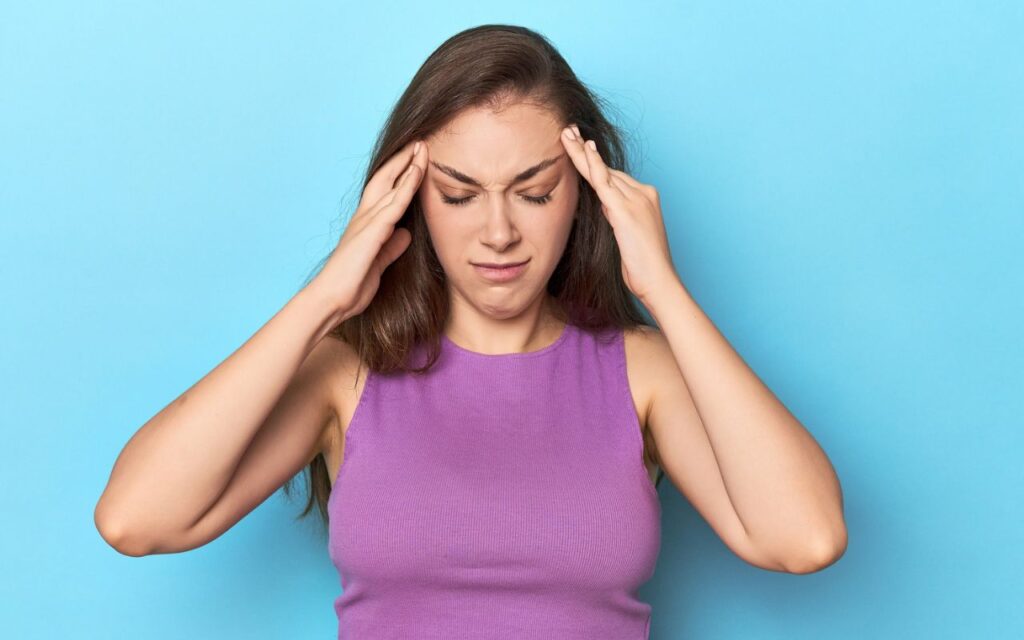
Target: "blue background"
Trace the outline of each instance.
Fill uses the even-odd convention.
[[[388,3],[4,3],[0,11],[0,251],[3,421],[0,619],[9,638],[328,638],[336,632],[332,602],[341,587],[314,525],[292,523],[300,505],[276,494],[221,538],[190,553],[139,558],[123,557],[105,544],[93,527],[92,511],[120,448],[146,420],[237,348],[284,304],[335,242],[354,204],[370,146],[392,104],[427,55],[451,34],[480,23],[521,23],[549,36],[585,82],[617,107],[612,116],[631,133],[638,179],[658,186],[679,274],[709,317],[828,452],[843,483],[850,543],[841,561],[816,575],[789,575],[757,569],[732,554],[667,480],[660,489],[664,510],[663,548],[657,573],[640,594],[654,605],[652,638],[1009,638],[1024,635],[1022,534],[1024,375],[1020,334],[1024,285],[1024,10],[1020,2],[887,2],[854,3],[570,2],[404,4]]]

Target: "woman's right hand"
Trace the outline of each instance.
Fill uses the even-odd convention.
[[[411,235],[408,229],[395,226],[402,216],[416,193],[426,170],[427,156],[426,144],[420,141],[418,152],[413,151],[416,141],[412,141],[396,153],[377,170],[367,184],[358,207],[333,252],[315,279],[316,286],[330,299],[334,301],[342,320],[360,313],[369,305],[377,291],[383,271],[407,249],[411,242]]]

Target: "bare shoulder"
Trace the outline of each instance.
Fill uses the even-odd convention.
[[[650,409],[659,379],[663,379],[664,368],[668,362],[674,367],[675,363],[667,340],[659,328],[653,326],[639,325],[624,330],[624,347],[626,355],[627,372],[634,399],[641,421],[646,427]]]

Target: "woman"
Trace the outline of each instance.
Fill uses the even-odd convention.
[[[694,302],[674,271],[656,189],[629,176],[618,131],[603,115],[596,100],[545,38],[526,28],[488,24],[456,34],[429,57],[395,107],[376,146],[361,200],[338,245],[312,279],[246,343],[142,427],[123,449],[95,511],[96,525],[108,543],[127,555],[181,552],[217,538],[309,464],[310,496],[303,516],[316,504],[329,527],[329,552],[342,578],[343,593],[335,602],[341,638],[647,638],[651,609],[636,593],[652,574],[660,545],[660,510],[655,481],[667,475],[735,553],[760,568],[793,572],[816,571],[839,557],[846,545],[840,488],[830,463],[811,436],[749,369]],[[646,324],[632,297],[649,311],[659,327]]]

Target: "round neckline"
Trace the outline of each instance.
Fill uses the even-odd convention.
[[[532,351],[517,353],[518,352],[499,354],[486,354],[470,350],[455,343],[443,332],[441,334],[441,340],[454,350],[460,353],[482,359],[521,359],[534,357],[543,355],[556,349],[565,342],[572,328],[571,323],[566,322],[558,338],[548,345],[539,349]]]

